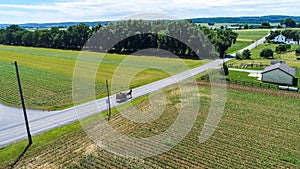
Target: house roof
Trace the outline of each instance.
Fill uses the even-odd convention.
[[[263,70],[262,74],[268,72],[273,71],[271,70],[279,69],[294,77],[295,77],[296,73],[296,70],[295,69],[290,67],[287,65],[283,63],[278,63],[267,67]]]

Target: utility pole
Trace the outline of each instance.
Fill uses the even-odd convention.
[[[111,111],[110,98],[109,88],[108,84],[108,80],[106,80],[106,87],[107,91],[108,103],[108,114],[107,112],[108,118],[108,122],[110,119]]]
[[[26,128],[28,137],[29,145],[33,144],[32,143],[32,138],[30,132],[29,124],[27,116],[25,104],[23,94],[20,80],[18,66],[17,62],[15,61],[16,74],[17,76],[18,84],[20,95],[22,106],[24,115]]]

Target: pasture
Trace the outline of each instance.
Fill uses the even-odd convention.
[[[61,108],[72,106],[72,78],[77,58],[80,53],[79,51],[61,50],[40,48],[8,46],[0,45],[0,68],[1,72],[0,77],[0,101],[6,104],[16,106],[20,106],[20,102],[15,74],[15,70],[13,62],[18,61],[23,89],[27,108],[50,109],[63,109]],[[140,86],[167,77],[171,75],[186,70],[182,67],[182,63],[189,68],[193,68],[202,65],[202,61],[154,57],[119,55],[117,54],[89,53],[87,57],[84,57],[87,67],[103,57],[95,78],[89,72],[85,72],[86,77],[81,77],[90,80],[95,80],[95,90],[97,98],[105,96],[105,79],[111,80],[120,63],[125,60],[130,61],[123,70],[126,72],[134,72],[138,73],[131,81],[129,88]],[[144,69],[142,68],[153,65],[164,69],[164,71],[157,69]],[[111,92],[113,93],[121,92],[117,89]],[[83,72],[88,70],[82,69]]]
[[[300,110],[299,103],[299,99],[286,98],[278,96],[274,97],[266,94],[252,93],[235,90],[227,90],[227,94],[226,105],[222,119],[217,129],[209,140],[205,143],[199,144],[198,139],[199,134],[207,117],[210,104],[210,87],[199,86],[200,94],[200,110],[196,121],[192,129],[184,140],[167,152],[154,157],[139,159],[120,157],[110,153],[103,149],[96,146],[92,140],[85,133],[78,122],[61,128],[54,129],[51,131],[33,138],[33,144],[15,167],[20,168],[98,168],[178,168],[300,168],[300,163],[299,127],[300,122],[299,115]],[[180,94],[175,87],[170,87],[164,90],[167,95],[168,102],[167,107],[160,117],[151,123],[138,123],[130,122],[119,114],[115,109],[113,110],[115,114],[110,121],[111,126],[120,132],[136,137],[146,137],[155,135],[164,131],[173,123],[177,116],[181,101],[179,97]],[[24,149],[26,142],[24,141],[0,150],[1,168],[5,168],[9,167],[19,153]],[[145,111],[149,105],[147,96],[132,101],[134,106],[140,110]],[[121,110],[124,112],[132,110],[126,106]]]
[[[269,29],[249,29],[245,30],[234,30],[239,34],[236,43],[231,46],[227,51],[228,54],[231,54],[240,50],[248,46],[257,40],[258,40],[267,35],[270,31]]]

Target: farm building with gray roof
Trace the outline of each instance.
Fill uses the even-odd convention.
[[[265,82],[277,84],[293,86],[297,86],[298,79],[294,76],[296,76],[296,70],[283,63],[284,64],[278,63],[276,64],[275,64],[265,68],[261,74],[262,74],[262,81]]]

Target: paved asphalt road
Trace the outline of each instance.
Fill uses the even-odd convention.
[[[85,117],[100,112],[107,110],[107,98],[103,98],[101,99],[84,104],[74,107],[59,111],[46,112],[39,110],[27,110],[28,118],[29,118],[31,134],[36,135],[60,126],[61,126],[77,121],[78,117],[76,111],[80,111],[80,114],[85,114]],[[0,104],[0,148],[6,145],[26,138],[27,134],[25,128],[23,112],[21,108],[10,107]],[[218,67],[223,61],[223,60],[219,59],[214,61],[186,72],[183,72],[171,77],[148,84],[137,88],[133,89],[133,99],[150,93],[159,90],[176,83],[180,81],[201,73],[209,69]],[[262,39],[252,44],[246,48],[241,50],[250,49],[254,48],[259,44],[263,43],[264,39],[263,37]],[[119,104],[115,101],[115,95],[110,97],[112,106],[113,107]],[[230,58],[224,60],[226,61],[230,60]],[[84,118],[83,116],[79,118]]]

